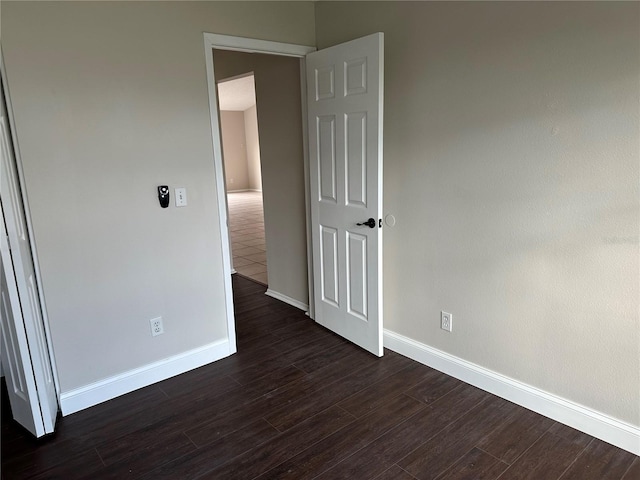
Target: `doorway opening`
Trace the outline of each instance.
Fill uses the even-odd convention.
[[[221,222],[222,230],[227,231],[223,239],[228,240],[229,271],[267,285],[266,294],[307,311],[309,302],[308,273],[308,240],[306,220],[305,151],[303,136],[303,102],[300,58],[282,55],[246,52],[224,49],[212,48],[211,69],[215,65],[216,76],[211,75],[213,92],[216,96],[212,109],[212,121],[219,122],[214,132],[214,149],[219,145],[219,153],[213,157],[222,163],[218,179],[221,212],[228,218]],[[236,108],[242,112],[229,111],[230,107],[216,97],[225,95],[225,89],[238,90],[243,80],[255,89],[255,111],[250,102]],[[248,121],[256,113],[258,129],[261,182],[257,182],[257,175],[252,172],[252,139],[252,129]],[[236,124],[245,124],[245,147],[237,148],[241,143],[225,127],[234,116]],[[248,157],[242,165],[247,171],[246,176],[228,161],[234,154],[233,148]],[[264,227],[259,223],[259,192],[251,191],[262,189]],[[243,218],[233,218],[238,206],[242,209]],[[253,261],[254,265],[244,265],[245,260]],[[266,254],[255,249],[266,249]],[[242,123],[241,113],[247,121]]]
[[[213,66],[221,79],[254,70],[260,118],[261,160],[263,164],[265,230],[269,253],[269,287],[266,294],[309,312],[309,317],[379,357],[383,355],[382,288],[382,173],[383,33],[376,33],[318,51],[311,47],[205,33],[204,37],[219,215],[228,330],[231,354],[237,351],[231,277],[231,252],[218,97]],[[218,59],[230,53],[235,55],[222,69]],[[280,65],[292,75],[284,76],[273,66],[281,61],[290,65]],[[286,120],[285,111],[293,112],[294,122]],[[269,56],[268,66],[262,62]]]
[[[229,218],[229,231],[232,257],[231,262],[232,271],[268,286],[267,260],[262,189],[262,178],[254,76],[252,71],[242,75],[220,80],[217,84],[220,114],[223,156]]]

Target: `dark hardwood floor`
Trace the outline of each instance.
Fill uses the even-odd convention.
[[[36,441],[11,420],[5,395],[2,404],[2,479],[242,479],[367,479],[390,480],[431,479],[640,480],[640,458],[387,350],[383,359],[375,358],[315,324],[300,311],[264,295],[265,287],[234,275],[238,354],[61,419],[54,436]]]

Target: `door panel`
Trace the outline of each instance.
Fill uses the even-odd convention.
[[[335,97],[335,70],[333,65],[328,65],[330,66],[319,67],[314,70],[315,86],[315,101],[333,98]]]
[[[366,140],[367,136],[366,125],[367,114],[364,112],[346,114],[345,126],[346,132],[345,136],[346,144],[346,167],[347,204],[355,206],[367,207],[367,174]]]
[[[2,329],[3,365],[7,370],[8,374],[6,378],[7,387],[11,394],[15,394],[21,401],[28,402],[29,398],[23,363],[19,353],[19,347],[11,305],[6,277],[3,269],[2,273],[1,284],[0,311],[2,312],[3,318],[8,320],[2,322]],[[31,418],[31,425],[33,422],[33,418]]]
[[[367,57],[345,61],[344,69],[345,77],[345,96],[361,94],[367,93]]]
[[[50,363],[32,256],[17,173],[5,102],[3,84],[0,117],[0,197],[2,208],[2,226],[1,251],[4,280],[3,286],[2,325],[4,347],[3,352],[3,365],[16,377],[11,380],[13,387],[9,389],[11,404],[15,419],[38,437],[53,432],[58,409],[57,397]],[[10,312],[12,316],[4,315],[5,311]]]
[[[339,284],[338,261],[338,244],[337,237],[338,231],[330,227],[321,226],[321,272],[322,298],[324,302],[329,303],[339,308]]]
[[[312,244],[313,252],[315,318],[317,322],[379,356],[383,355],[382,338],[382,233],[379,222],[382,214],[382,163],[383,35],[378,33],[307,55],[307,80],[310,168]],[[358,224],[374,218],[374,228]]]
[[[347,298],[348,312],[364,321],[368,321],[367,314],[368,292],[368,273],[367,236],[348,232],[347,257],[347,275],[348,281]]]
[[[337,203],[337,189],[335,130],[335,116],[325,116],[317,118],[318,126],[317,130],[318,144],[318,149],[317,156],[319,160],[319,166],[320,196],[319,201],[327,201],[331,203]]]
[[[0,308],[2,315],[1,327],[2,331],[2,361],[13,418],[25,428],[37,437],[45,433],[29,351],[26,334],[22,320],[19,295],[13,274],[13,267],[10,256],[3,214],[1,221],[1,230],[0,244],[2,255],[2,265],[0,299],[1,303]]]

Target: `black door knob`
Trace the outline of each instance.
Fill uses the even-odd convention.
[[[376,224],[376,220],[373,218],[369,218],[366,222],[358,223],[355,225],[362,226],[367,226],[370,228],[375,228]]]

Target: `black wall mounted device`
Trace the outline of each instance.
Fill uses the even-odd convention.
[[[165,185],[162,185],[157,187],[158,191],[158,197],[160,205],[162,208],[166,208],[169,206],[170,198],[169,187]]]

